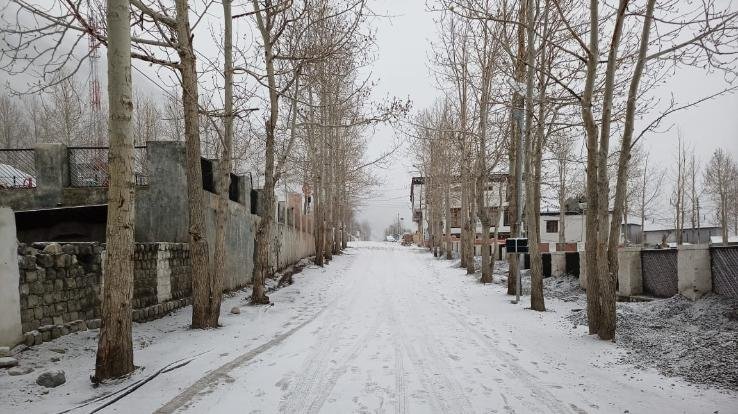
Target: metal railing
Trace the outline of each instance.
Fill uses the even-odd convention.
[[[70,186],[75,187],[103,187],[107,186],[109,181],[108,166],[108,157],[109,151],[108,147],[68,147],[68,158],[69,166]]]
[[[134,147],[134,172],[135,184],[140,186],[149,184],[149,176],[150,172],[148,159],[147,156],[147,146]]]
[[[109,147],[68,147],[68,153],[70,182],[70,186],[75,187],[104,187],[108,186],[109,180],[108,161],[109,151]],[[147,158],[147,147],[134,147],[134,180],[136,185],[148,185],[149,181],[149,166]]]
[[[33,149],[0,149],[0,188],[33,188],[37,186],[36,177],[35,154]]]

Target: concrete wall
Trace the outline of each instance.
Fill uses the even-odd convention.
[[[251,214],[249,206],[228,200],[228,224],[226,230],[226,244],[227,248],[226,261],[226,272],[224,282],[224,289],[232,290],[242,287],[251,282],[252,278],[255,232],[258,225],[259,217]],[[218,195],[205,191],[205,202],[208,207],[206,213],[206,232],[211,258],[214,253],[216,224],[215,219],[215,210]]]
[[[14,346],[22,340],[22,330],[20,310],[20,297],[18,289],[20,275],[19,274],[14,215],[10,208],[0,208],[0,346]]]
[[[668,297],[678,293],[690,299],[695,300],[712,291],[711,256],[707,246],[691,245],[684,245],[675,250],[642,250],[638,248],[621,248],[618,252],[618,294],[625,296],[639,295],[643,293],[663,297]]]
[[[185,147],[183,142],[169,141],[147,142],[147,155],[150,173],[148,186],[137,187],[135,212],[136,216],[136,230],[135,239],[139,242],[166,242],[185,243],[189,241],[188,231],[187,184],[185,166]]]
[[[587,288],[587,283],[586,260],[586,251],[579,251],[579,275],[580,287],[586,290]]]
[[[618,294],[625,296],[639,295],[643,293],[643,285],[641,259],[641,248],[622,248],[618,250]]]
[[[284,268],[296,262],[305,257],[311,256],[315,254],[314,239],[312,234],[300,231],[296,228],[282,224],[278,224],[276,230],[278,237],[278,244],[275,244],[275,252],[276,262],[279,268]]]
[[[711,271],[710,252],[708,246],[704,245],[683,245],[678,247],[677,254],[678,278],[678,289],[680,294],[690,299],[695,300],[712,291],[712,278]]]
[[[551,275],[555,277],[560,276],[566,274],[566,260],[564,252],[550,252],[551,260]]]

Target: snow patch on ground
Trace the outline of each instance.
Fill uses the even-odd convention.
[[[202,331],[188,329],[191,307],[183,308],[162,319],[134,325],[135,364],[142,367],[129,378],[92,388],[88,377],[94,365],[97,331],[82,332],[57,339],[19,354],[21,365],[37,367],[34,373],[13,377],[0,372],[0,413],[52,413],[90,403],[71,412],[86,413],[111,398],[107,396],[131,386],[175,361],[191,359],[191,363],[157,377],[102,411],[106,413],[191,412],[329,412],[506,412],[609,413],[638,412],[734,412],[738,402],[738,393],[711,385],[696,386],[680,378],[670,378],[627,359],[632,357],[622,339],[616,344],[588,336],[586,327],[571,322],[567,315],[583,315],[584,295],[575,277],[545,279],[547,313],[528,310],[529,296],[514,306],[506,292],[505,262],[496,262],[494,284],[480,285],[478,275],[468,275],[455,261],[437,260],[425,250],[386,243],[357,243],[323,269],[309,264],[295,279],[294,284],[269,293],[274,306],[246,306],[247,289],[224,299],[221,329]],[[714,303],[707,302],[690,314],[686,307],[673,306],[674,314],[664,313],[658,317],[708,324]],[[68,383],[48,391],[34,384],[36,376],[46,369],[65,369]],[[239,315],[227,313],[234,305],[242,308]],[[622,304],[635,307],[653,304]],[[645,312],[642,319],[654,318]]]

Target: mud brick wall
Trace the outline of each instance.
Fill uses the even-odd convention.
[[[99,295],[100,291],[101,261],[102,246],[95,243],[80,243],[60,245],[53,243],[48,245],[35,243],[31,246],[22,244],[18,246],[20,278],[19,282],[22,328],[26,332],[48,325],[59,325],[81,319],[94,319],[99,317],[100,307]]]
[[[712,280],[714,292],[721,295],[738,298],[738,246],[731,246],[727,247],[713,247],[710,249],[712,274],[713,280]]]

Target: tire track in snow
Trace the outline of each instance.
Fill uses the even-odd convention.
[[[486,335],[482,334],[478,329],[476,325],[470,324],[463,315],[460,315],[457,309],[464,306],[457,303],[449,303],[447,299],[443,300],[448,304],[449,314],[462,326],[469,332],[476,336],[478,340],[485,344],[490,348],[497,350],[497,354],[486,351],[489,348],[481,348],[495,358],[502,359],[508,369],[512,374],[532,391],[532,395],[541,405],[557,413],[572,413],[572,410],[562,401],[557,398],[548,390],[538,384],[539,379],[516,362],[517,358],[508,352],[501,349]],[[441,277],[437,269],[433,266],[431,262],[426,262],[426,266],[437,279]]]
[[[349,362],[354,360],[358,356],[359,352],[365,348],[370,337],[375,336],[381,321],[377,315],[372,325],[360,339],[354,343],[350,351],[346,357],[340,358],[343,362],[335,368],[330,368],[328,374],[324,376],[325,381],[321,381],[309,406],[307,412],[312,413],[317,413],[322,407],[341,376],[347,371]]]
[[[394,339],[395,363],[395,380],[396,402],[395,406],[397,414],[405,414],[407,410],[407,395],[403,360],[404,358],[400,344]]]
[[[397,342],[401,343],[411,363],[418,372],[418,377],[423,387],[431,398],[435,411],[445,413],[469,413],[474,412],[469,401],[458,382],[445,373],[453,371],[444,363],[446,356],[439,356],[433,347],[445,346],[424,327],[433,326],[424,320],[412,324],[412,326],[421,328],[415,330],[415,334],[421,339],[411,339],[407,334],[412,328],[402,320],[395,317],[397,313],[391,301],[386,301],[385,306],[388,310],[390,324],[393,330],[393,336]],[[414,344],[424,344],[427,357],[420,357]],[[414,306],[410,306],[411,309],[421,309],[416,302]],[[410,297],[415,298],[415,292],[408,292]],[[436,364],[436,369],[431,369],[430,363]],[[451,392],[451,399],[445,396]],[[410,314],[406,312],[402,315]]]
[[[278,345],[293,334],[310,323],[322,313],[326,308],[325,306],[314,315],[295,327],[286,332],[278,335],[271,340],[261,345],[225,364],[211,371],[154,412],[156,414],[170,414],[187,405],[199,394],[204,393],[209,389],[216,387],[220,381],[228,378],[228,373],[237,368],[247,363],[259,355],[269,350]]]
[[[285,332],[277,335],[271,340],[245,353],[209,372],[195,382],[154,412],[156,414],[169,414],[173,413],[179,409],[191,405],[199,394],[204,394],[215,388],[220,384],[221,380],[226,380],[229,376],[230,372],[242,366],[247,364],[256,357],[268,351],[277,346],[301,329],[312,322],[324,312],[329,309],[336,300],[334,299],[322,307],[313,314],[305,318],[300,324]],[[343,270],[351,266],[355,259],[352,255],[346,255],[350,257],[341,268]],[[330,288],[338,277],[334,277],[326,282]],[[319,290],[318,295],[320,296],[325,292]],[[351,288],[350,287],[344,287],[343,292]],[[339,294],[339,298],[344,295]]]
[[[327,321],[323,324],[331,329],[322,330],[314,350],[303,365],[294,387],[282,400],[278,411],[284,413],[307,412],[318,412],[330,394],[338,380],[348,370],[348,362],[356,358],[361,350],[365,347],[370,337],[376,334],[381,321],[379,312],[374,312],[374,320],[370,326],[364,334],[355,338],[342,338],[341,333],[349,331],[348,326],[357,323],[349,317],[350,311],[357,304],[357,298],[363,291],[355,288],[356,281],[354,278],[350,291],[343,295],[339,301],[326,316]],[[336,367],[330,368],[328,363],[333,363]],[[346,340],[350,341],[349,345],[341,343]],[[348,351],[340,352],[348,347]],[[329,358],[336,355],[340,355],[335,358]]]

